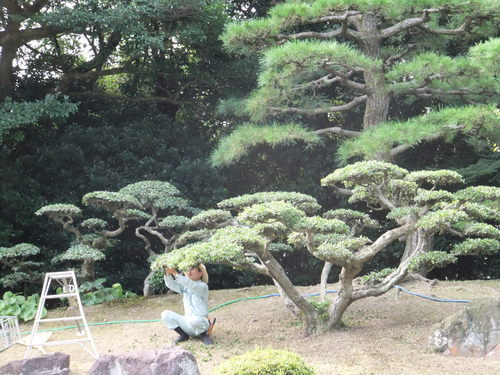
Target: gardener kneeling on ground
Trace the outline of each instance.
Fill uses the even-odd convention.
[[[204,344],[210,345],[213,343],[207,332],[210,326],[208,318],[208,274],[204,265],[200,264],[192,267],[183,275],[172,268],[165,268],[165,274],[164,278],[166,286],[178,293],[183,295],[183,302],[185,315],[181,315],[167,309],[161,313],[161,318],[168,328],[177,332],[179,336],[174,343],[178,343],[188,340],[190,336],[197,336],[202,340]]]

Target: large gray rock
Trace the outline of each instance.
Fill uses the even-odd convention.
[[[483,356],[500,358],[500,300],[478,300],[469,304],[461,311],[447,318],[439,324],[437,328],[431,336],[429,341],[436,351],[451,356]]]
[[[18,360],[10,362],[0,368],[0,375],[69,375],[70,373],[69,368],[70,356],[66,354],[58,352],[22,360]]]
[[[191,375],[200,375],[195,357],[189,352],[173,345],[172,347],[166,347],[160,350],[141,350],[119,355],[106,355],[99,357],[87,374],[88,375]]]

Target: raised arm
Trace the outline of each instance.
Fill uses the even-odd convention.
[[[171,268],[165,268],[165,272],[164,279],[165,284],[169,289],[173,290],[178,293],[182,294],[185,290],[185,287],[179,283],[175,278],[174,280],[174,276],[176,276],[176,278],[181,275],[177,272],[177,271]]]

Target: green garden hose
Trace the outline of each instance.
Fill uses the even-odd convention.
[[[439,299],[440,298],[431,297],[421,294],[410,291],[397,285],[394,287],[410,295],[416,296],[424,298],[438,302],[444,302],[467,303],[471,301],[465,300]],[[238,302],[248,300],[260,299],[279,296],[279,294],[268,294],[266,295],[250,297],[245,297],[226,302],[215,307],[208,311],[211,312],[228,305]],[[125,323],[148,323],[161,321],[161,319],[153,319],[151,320],[133,320],[115,321],[105,322],[89,323],[88,326],[94,326]],[[50,329],[40,330],[37,332],[49,332],[68,329],[77,328],[77,324],[72,326],[68,326]],[[305,295],[303,297],[307,297],[319,295],[319,293],[314,293]],[[326,293],[335,293],[338,291],[330,290]],[[26,334],[30,334],[32,332],[21,332],[22,335]]]

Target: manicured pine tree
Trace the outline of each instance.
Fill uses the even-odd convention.
[[[382,0],[376,1],[354,0],[290,0],[273,7],[266,18],[230,24],[222,37],[228,51],[238,54],[261,52],[262,58],[258,88],[244,100],[227,100],[222,107],[228,111],[235,110],[252,121],[239,126],[221,141],[211,157],[215,165],[229,164],[236,161],[257,143],[317,142],[322,135],[338,135],[347,138],[337,153],[344,162],[353,157],[388,160],[421,142],[440,138],[451,139],[459,133],[482,140],[491,147],[498,135],[498,118],[494,104],[498,101],[500,69],[496,59],[500,51],[500,39],[495,38],[500,4],[493,0]],[[425,100],[419,115],[411,117],[390,108],[399,100]],[[479,42],[462,55],[454,56],[446,55],[450,45],[465,38]],[[312,119],[317,128],[304,126],[300,121],[282,124],[283,115]],[[327,117],[337,113],[347,113],[344,123],[334,116],[339,126],[325,126]]]
[[[352,159],[390,160],[420,143],[439,139],[451,140],[462,133],[477,146],[493,148],[500,140],[499,116],[494,104],[498,102],[500,68],[496,60],[500,50],[500,39],[495,38],[499,9],[498,2],[489,0],[456,1],[344,0],[291,0],[274,6],[266,18],[230,24],[222,37],[228,51],[239,54],[262,52],[262,67],[257,88],[244,100],[227,100],[222,106],[223,110],[236,112],[250,119],[221,140],[212,155],[212,163],[219,166],[236,162],[256,144],[265,143],[272,145],[292,143],[298,141],[314,144],[324,135],[334,135],[346,138],[335,152],[343,164]],[[462,55],[449,57],[446,49],[460,38],[470,38],[479,42]],[[420,100],[421,112],[413,117],[390,108],[399,102]],[[426,239],[428,251],[432,249],[432,236]],[[408,237],[408,242],[416,244],[416,237]],[[327,118],[333,119],[337,126],[331,126]],[[313,125],[305,126],[301,119]],[[331,266],[327,262],[325,272]]]
[[[88,193],[82,199],[83,205],[105,212],[107,219],[112,218],[116,221],[116,229],[109,229],[110,225],[108,221],[100,218],[93,217],[82,220],[83,212],[79,207],[69,204],[53,204],[42,207],[37,211],[35,215],[45,215],[61,225],[63,229],[74,236],[74,240],[69,249],[53,258],[52,263],[68,261],[74,261],[81,262],[81,276],[86,280],[95,280],[95,262],[105,259],[106,248],[114,245],[119,237],[128,228],[134,229],[134,233],[144,244],[144,249],[151,263],[160,254],[171,251],[176,245],[179,234],[189,220],[189,216],[200,211],[190,206],[189,201],[183,197],[180,191],[170,183],[161,181],[141,181],[126,186],[117,192],[99,191]],[[150,272],[144,282],[143,292],[146,297],[151,294],[151,280],[154,272]],[[159,240],[163,247],[158,247],[153,239]]]
[[[27,243],[20,243],[10,247],[0,247],[0,266],[1,272],[0,283],[4,288],[13,290],[19,285],[24,286],[24,291],[27,295],[27,288],[28,284],[33,284],[38,283],[43,279],[43,275],[40,271],[40,267],[44,264],[33,260],[33,258],[40,253],[40,249],[35,245]]]
[[[456,261],[459,255],[499,254],[500,239],[496,225],[500,220],[500,188],[477,185],[453,192],[439,189],[443,186],[459,184],[464,181],[458,173],[447,170],[410,172],[393,164],[379,161],[359,162],[337,170],[322,179],[322,186],[341,189],[350,195],[349,202],[353,204],[365,204],[373,209],[388,211],[386,218],[394,225],[373,238],[368,237],[365,229],[377,227],[378,223],[362,212],[351,210],[333,210],[317,216],[320,207],[312,197],[297,193],[274,192],[243,195],[220,202],[218,209],[206,211],[194,216],[188,224],[193,230],[183,234],[185,241],[172,251],[157,258],[152,269],[161,269],[166,266],[184,269],[201,262],[208,264],[221,264],[240,269],[246,269],[271,277],[285,300],[286,305],[304,321],[304,333],[309,334],[321,327],[318,313],[310,302],[299,293],[273,254],[277,251],[290,251],[294,248],[307,250],[311,255],[341,268],[339,290],[331,306],[327,328],[334,329],[341,327],[343,314],[352,303],[363,298],[382,295],[404,279],[410,271],[423,267],[440,267]],[[452,248],[425,252],[425,241],[419,241],[410,252],[406,252],[398,267],[378,272],[365,278],[367,282],[361,286],[354,282],[366,263],[382,252],[387,251],[402,238],[414,235],[418,238],[447,234],[457,236],[462,241]]]

